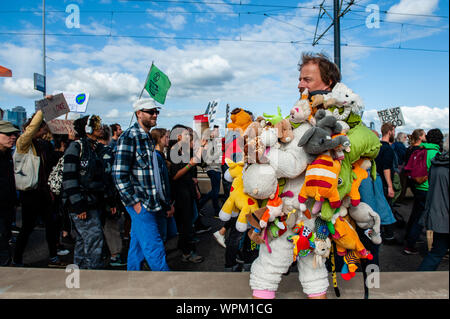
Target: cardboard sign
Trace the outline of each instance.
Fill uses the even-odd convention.
[[[75,92],[63,92],[63,94],[65,98],[71,112],[81,113],[85,113],[89,99],[89,93],[83,92],[73,93]]]
[[[47,122],[52,120],[60,116],[70,112],[70,110],[66,101],[62,93],[53,96],[52,100],[46,99],[35,101],[36,110],[42,109],[44,118]]]
[[[386,110],[377,111],[381,124],[388,123],[390,123],[396,127],[402,126],[406,125],[403,117],[402,112],[400,107],[394,107],[396,108],[384,109]]]
[[[73,124],[73,120],[65,120],[55,119],[48,122],[47,123],[48,126],[52,134],[67,134],[71,133],[75,134],[75,132]]]

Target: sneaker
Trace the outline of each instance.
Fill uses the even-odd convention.
[[[420,252],[415,248],[411,248],[405,247],[403,251],[405,254],[410,255],[416,255]]]
[[[48,267],[55,268],[66,268],[66,267],[68,264],[64,262],[61,261],[58,257],[54,257],[49,260]]]
[[[217,230],[213,235],[218,244],[224,248],[226,248],[225,240],[225,236],[220,234],[219,230],[218,232]]]
[[[117,257],[111,257],[109,265],[115,267],[123,266],[127,265],[127,263],[126,261],[122,261],[122,259],[120,255],[115,256]]]
[[[224,272],[242,272],[242,266],[241,264],[237,264],[231,267],[226,267],[224,268]]]
[[[60,256],[64,256],[69,254],[71,252],[67,249],[58,249],[57,251],[57,255]]]
[[[199,235],[200,234],[205,233],[211,230],[211,226],[206,226],[202,224],[200,226],[199,225],[195,231],[195,234]]]
[[[202,256],[200,256],[195,253],[191,252],[190,254],[186,255],[183,254],[182,257],[182,262],[200,263],[204,261],[204,257]]]
[[[236,257],[235,260],[238,264],[244,264],[244,261],[242,257],[240,252],[238,252]]]

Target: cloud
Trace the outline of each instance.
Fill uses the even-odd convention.
[[[164,23],[158,24],[158,27],[169,28],[176,30],[182,30],[187,22],[186,18],[184,13],[188,12],[184,8],[180,7],[170,7],[164,12],[155,12],[151,10],[147,10],[147,13],[152,16],[159,19],[164,20]]]
[[[438,128],[445,132],[449,132],[449,107],[441,108],[425,106],[401,106],[402,114],[405,121],[405,125],[397,128],[398,132],[402,131],[410,133],[415,129],[420,128],[424,129],[426,131],[433,128]],[[380,130],[381,124],[376,110],[366,110],[363,115],[363,120],[368,126],[370,122],[374,122],[377,130]]]
[[[34,90],[34,80],[30,78],[5,78],[2,88],[5,92],[16,95],[26,98],[33,99],[37,99],[43,95],[40,91]]]
[[[131,74],[127,73],[113,72],[112,73],[104,72],[91,68],[80,68],[75,70],[65,69],[60,70],[59,74],[53,79],[52,84],[56,90],[79,92],[78,91],[88,91],[93,99],[100,99],[106,101],[128,100],[129,101],[138,96],[143,85],[138,79]]]
[[[421,0],[401,0],[399,3],[390,7],[386,16],[386,21],[397,22],[410,20],[414,20],[421,19],[416,15],[432,15],[434,11],[438,8],[438,4],[439,0],[429,0],[425,1]],[[403,13],[401,14],[393,14],[395,13]],[[403,15],[408,14],[410,15]]]

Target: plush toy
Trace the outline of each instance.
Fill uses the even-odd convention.
[[[381,244],[382,240],[380,233],[380,229],[381,221],[380,216],[367,204],[361,201],[357,206],[348,208],[348,212],[357,225],[362,229],[366,229],[366,234],[373,243],[378,245]]]
[[[253,122],[252,119],[251,115],[246,111],[240,108],[235,108],[231,113],[230,120],[231,118],[231,123],[228,123],[227,126],[228,129],[235,130],[239,131],[242,136],[244,132],[245,132],[248,126]]]
[[[260,220],[260,224],[261,228],[265,228],[267,226],[268,222],[270,222],[274,221],[276,217],[280,217],[282,214],[283,203],[278,193],[279,193],[279,187],[277,184],[277,188],[273,198],[268,200],[265,212],[264,213]]]
[[[305,89],[301,96],[301,98],[295,103],[293,107],[290,111],[289,121],[293,127],[297,127],[301,124],[307,122],[312,123],[310,124],[315,125],[315,119],[312,113],[312,109],[311,104],[308,99],[308,91],[309,90]]]
[[[315,246],[314,242],[315,236],[311,229],[301,224],[296,226],[297,231],[298,229],[298,234],[289,236],[287,239],[294,244],[294,261],[296,261],[297,256],[305,257],[312,251],[314,250]]]
[[[278,105],[277,110],[277,114],[273,115],[268,114],[264,113],[263,114],[264,118],[274,126],[283,119],[283,117],[281,113],[281,109]]]
[[[361,158],[352,165],[352,171],[355,177],[356,177],[353,181],[351,189],[348,195],[351,199],[351,203],[353,206],[357,206],[360,202],[361,196],[360,198],[359,188],[362,181],[364,179],[368,177],[368,173],[367,170],[371,167],[371,163],[369,159]]]
[[[230,176],[234,179],[230,191],[230,195],[224,204],[219,214],[219,218],[223,221],[228,221],[232,216],[236,216],[240,211],[236,224],[236,229],[241,232],[247,231],[247,214],[252,213],[259,208],[256,200],[244,193],[243,186],[242,174],[244,163],[242,162],[235,163],[229,159],[225,159],[227,166],[228,164]]]
[[[324,107],[329,109],[332,106],[336,106],[339,108],[336,108],[332,111],[337,120],[341,120],[345,121],[349,116],[352,111],[355,114],[360,115],[364,107],[362,99],[343,83],[337,83],[333,88],[330,93],[324,96]]]
[[[341,277],[345,280],[349,280],[355,276],[356,272],[357,269],[360,264],[360,259],[357,255],[353,250],[348,250],[350,251],[347,251],[344,257],[344,262],[343,266],[341,270]],[[373,258],[367,258],[370,260]]]
[[[313,268],[317,268],[318,266],[322,266],[325,264],[326,260],[329,256],[331,249],[331,242],[329,238],[328,237],[324,239],[320,239],[316,237],[315,241],[314,242],[315,247],[314,252]],[[318,219],[320,218],[316,218],[316,220]]]
[[[354,250],[359,258],[365,258],[372,259],[373,257],[371,253],[366,249],[360,240],[358,235],[356,231],[350,223],[345,218],[340,216],[336,220],[334,227],[335,227],[335,234],[331,236],[333,240],[336,244],[337,254],[341,256],[344,256],[348,250]]]
[[[260,225],[260,220],[266,209],[266,207],[263,207],[258,209],[252,213],[248,214],[247,217],[247,222],[250,227],[250,230],[248,231],[248,235],[251,240],[257,244],[261,244],[265,242],[265,241],[262,236],[262,229]]]
[[[287,119],[283,119],[274,126],[277,131],[278,135],[278,139],[283,143],[288,143],[292,141],[294,137],[291,122]]]
[[[305,212],[306,208],[305,202],[309,196],[317,201],[313,208],[312,214],[316,214],[321,208],[321,204],[325,198],[329,199],[331,207],[336,208],[340,206],[340,197],[337,188],[341,164],[332,158],[329,151],[341,145],[347,146],[350,144],[346,136],[339,136],[331,140],[331,133],[340,134],[340,126],[336,123],[336,119],[331,116],[325,116],[325,110],[319,110],[316,115],[317,126],[310,129],[305,133],[297,145],[303,148],[308,154],[319,155],[308,167],[306,171],[305,181],[299,194],[298,199],[301,204],[300,209]]]
[[[345,145],[339,145],[331,151],[332,153],[333,158],[336,160],[341,161],[343,160],[345,156],[344,153],[344,149],[346,152],[350,152],[350,147],[349,145],[343,146]],[[339,136],[346,136],[346,134],[344,133],[340,133],[338,134],[334,134],[330,137],[333,139],[337,138]]]

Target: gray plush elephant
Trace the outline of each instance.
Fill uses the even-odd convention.
[[[318,155],[341,146],[348,147],[350,146],[350,142],[347,136],[343,135],[339,135],[334,138],[330,136],[341,133],[343,127],[338,123],[336,118],[332,116],[326,116],[326,111],[322,109],[317,111],[315,118],[316,120],[316,126],[311,128],[303,135],[298,144],[298,146],[303,148],[306,153],[313,155]]]

